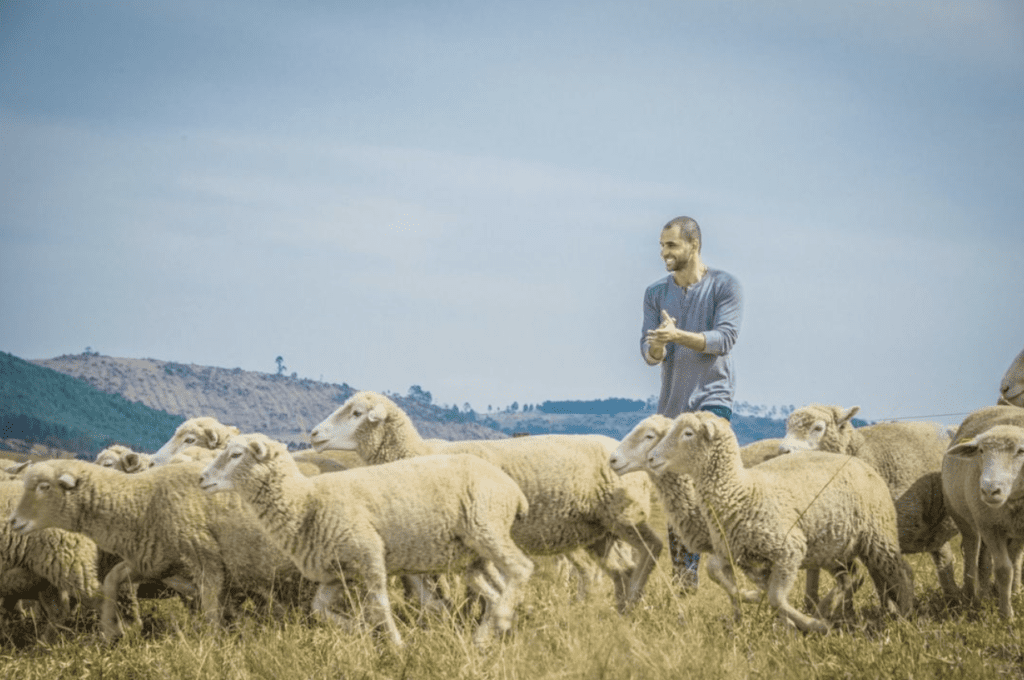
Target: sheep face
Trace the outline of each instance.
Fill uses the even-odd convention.
[[[1012,498],[1016,499],[1024,498],[1024,476],[1021,471],[1024,467],[1024,428],[1012,425],[997,425],[969,440],[952,445],[947,451],[946,455],[966,460],[980,460],[981,472],[979,483],[979,498],[989,507],[998,508]]]
[[[613,470],[620,475],[635,471],[644,469],[648,455],[667,433],[673,424],[672,419],[659,414],[655,414],[638,423],[625,437],[610,457],[609,462]]]
[[[368,431],[386,420],[388,414],[386,405],[375,399],[373,394],[358,393],[313,429],[311,433],[311,442],[316,451],[335,450],[358,450],[360,442]]]
[[[667,472],[689,475],[695,478],[700,474],[708,445],[715,439],[731,431],[728,426],[728,422],[709,412],[697,412],[695,413],[684,413],[677,417],[669,430],[657,445],[648,454],[645,468],[657,475]]]
[[[119,452],[112,450],[108,448],[100,452],[95,459],[95,464],[105,467],[119,469],[120,465],[121,455]]]
[[[173,436],[153,456],[161,460],[169,460],[188,447],[197,446],[208,449],[219,449],[224,447],[229,436],[239,434],[238,427],[224,425],[212,417],[200,417],[187,420],[178,427]]]
[[[18,504],[8,521],[13,530],[21,534],[47,528],[58,528],[72,531],[76,531],[76,515],[73,504],[69,504],[66,495],[79,492],[81,485],[81,478],[71,470],[62,471],[51,463],[40,462],[27,469],[24,480],[24,491]]]
[[[786,434],[779,446],[780,455],[801,450],[817,450],[839,452],[846,447],[840,442],[844,428],[852,428],[851,420],[859,410],[859,405],[846,410],[840,407],[813,404],[796,410],[787,418]]]
[[[1004,402],[1009,405],[1024,407],[1024,349],[1017,356],[1002,379],[1000,387],[1000,403]]]
[[[267,464],[281,457],[281,446],[263,435],[257,434],[231,436],[226,447],[203,471],[200,476],[200,488],[209,493],[236,490],[246,479],[264,477]]]

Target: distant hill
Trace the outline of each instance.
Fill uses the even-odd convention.
[[[653,406],[637,401],[607,399],[596,402],[558,402],[557,406],[524,411],[489,413],[479,421],[510,435],[520,433],[538,434],[551,433],[564,433],[568,434],[589,433],[603,434],[620,440],[639,422],[656,411]],[[767,438],[782,438],[785,434],[785,420],[765,417],[734,414],[731,421],[732,427],[741,445]],[[632,406],[644,406],[640,409],[609,413],[601,412],[616,402],[622,402]]]
[[[354,387],[281,375],[146,359],[116,358],[90,352],[31,362],[0,352],[0,439],[41,444],[87,456],[116,441],[142,451],[153,451],[166,441],[178,424],[190,416],[209,415],[248,432],[260,431],[297,449],[308,445],[308,431],[357,391]],[[430,393],[415,385],[406,396],[389,394],[411,417],[424,438],[459,439],[499,438],[524,433],[601,433],[620,440],[642,419],[653,413],[653,402],[614,398],[586,401],[549,401],[528,410],[481,414],[433,405]],[[763,414],[785,416],[789,409],[744,406],[731,422],[741,444],[785,434],[785,420]]]
[[[10,354],[0,352],[0,438],[45,446],[86,456],[114,443],[122,443],[138,450],[154,450],[170,437],[183,418],[125,399],[122,395],[104,393],[77,379],[23,360]],[[26,447],[15,445],[7,448],[16,449]]]
[[[272,374],[147,359],[116,358],[92,353],[84,353],[31,362],[40,369],[49,369],[82,381],[87,387],[174,415],[177,423],[189,417],[208,415],[247,432],[260,432],[296,447],[308,445],[308,432],[358,390],[345,384],[341,385]],[[389,395],[408,413],[423,436],[450,439],[481,439],[506,437],[504,433],[475,422],[467,417],[417,399]]]

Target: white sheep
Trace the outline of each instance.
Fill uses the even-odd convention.
[[[851,421],[860,407],[846,408],[816,404],[810,404],[794,411],[788,418],[786,435],[779,449],[784,453],[799,450],[818,450],[844,454],[859,458],[875,468],[887,482],[896,508],[902,554],[928,552],[933,560],[940,585],[947,596],[959,593],[955,578],[955,559],[949,541],[957,534],[957,526],[947,514],[943,500],[941,473],[943,457],[950,440],[949,429],[936,423],[916,422],[887,422],[855,428]]]
[[[27,535],[18,534],[7,521],[0,525],[0,594],[7,609],[18,599],[38,599],[54,623],[61,622],[67,615],[71,595],[88,607],[95,608],[99,605],[100,584],[98,575],[99,551],[95,543],[83,535],[59,529],[47,529]],[[6,517],[13,511],[25,487],[21,481],[0,481],[0,516]]]
[[[76,459],[37,462],[25,471],[23,497],[9,519],[14,530],[24,533],[52,527],[84,533],[103,550],[123,559],[109,572],[103,582],[102,626],[105,636],[116,637],[123,632],[115,607],[117,592],[124,581],[138,582],[180,576],[196,584],[201,609],[209,621],[220,622],[222,590],[229,587],[242,590],[271,601],[271,587],[296,573],[285,554],[269,545],[251,512],[234,493],[211,497],[200,490],[197,481],[203,466],[195,464],[167,465],[131,475]]]
[[[769,603],[783,617],[805,631],[827,632],[829,625],[824,619],[802,614],[787,601],[800,568],[841,569],[856,557],[864,563],[875,582],[883,608],[891,601],[902,615],[909,613],[913,598],[912,573],[900,555],[895,510],[885,482],[873,468],[855,458],[816,451],[801,451],[774,458],[748,469],[743,466],[738,443],[727,421],[710,413],[683,413],[648,456],[647,468],[657,475],[667,471],[691,476],[717,556],[741,567],[748,576],[766,590]]]
[[[236,490],[251,507],[274,542],[287,552],[304,576],[321,584],[312,609],[334,619],[329,607],[349,576],[360,576],[370,599],[366,614],[369,623],[383,626],[393,643],[403,643],[393,619],[387,592],[387,573],[439,573],[460,565],[467,565],[467,583],[486,599],[485,618],[475,633],[475,641],[481,645],[492,631],[507,632],[521,591],[533,571],[533,564],[511,539],[510,530],[516,518],[528,514],[528,501],[514,481],[498,468],[470,455],[439,455],[311,477],[303,476],[285,446],[257,433],[232,437],[226,450],[202,472],[200,487],[210,492]],[[499,571],[504,587],[496,590],[484,575],[487,562]]]
[[[963,421],[946,453],[942,469],[942,483],[947,510],[961,531],[964,563],[964,593],[971,601],[977,601],[988,579],[987,572],[991,558],[1001,615],[1009,619],[1013,617],[1010,595],[1015,584],[1019,586],[1024,530],[1024,408],[998,405],[984,408],[972,413]]]
[[[358,392],[311,432],[311,442],[316,449],[353,450],[370,465],[437,453],[470,453],[497,465],[520,485],[532,508],[530,515],[514,524],[512,534],[517,544],[530,555],[555,555],[585,546],[607,570],[609,565],[602,559],[616,538],[632,546],[636,563],[624,588],[622,578],[613,572],[618,610],[625,613],[636,604],[663,545],[649,525],[650,485],[641,475],[635,476],[641,482],[625,483],[610,468],[608,460],[618,441],[601,435],[543,435],[496,440],[424,441],[406,413],[391,400],[375,392]]]
[[[172,436],[152,457],[154,465],[161,466],[170,463],[176,455],[193,446],[211,450],[223,449],[228,438],[240,432],[237,427],[225,425],[215,418],[208,416],[190,418],[180,425]]]
[[[129,473],[140,472],[153,466],[153,460],[152,455],[135,451],[128,447],[116,444],[106,448],[99,453],[94,461],[98,465]]]
[[[663,471],[660,475],[650,474],[674,530],[689,552],[708,554],[705,562],[709,577],[729,594],[735,606],[740,602],[760,602],[761,596],[758,591],[738,589],[731,564],[714,553],[711,535],[700,508],[700,503],[691,477],[677,473]],[[657,446],[672,427],[674,420],[658,413],[641,420],[625,437],[610,458],[610,464],[617,473],[622,474],[645,469],[649,453]],[[744,467],[749,468],[779,455],[780,439],[765,439],[741,447],[740,454]],[[845,592],[850,588],[845,571],[834,573]],[[817,606],[817,581],[815,580],[813,600],[808,597],[808,607]],[[831,596],[826,601],[831,602]]]
[[[1010,405],[1020,407],[1024,407],[1024,349],[1016,357],[1007,370],[1001,381],[1000,388],[1000,395],[998,404],[1003,405]]]

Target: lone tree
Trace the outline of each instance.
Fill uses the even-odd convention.
[[[282,356],[277,356],[275,360],[277,364],[277,375],[281,376],[286,369],[284,364],[284,360]]]

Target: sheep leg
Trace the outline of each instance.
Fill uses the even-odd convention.
[[[372,629],[382,628],[395,646],[400,648],[404,644],[393,617],[387,590],[387,573],[383,555],[383,545],[381,545],[379,553],[367,556],[367,560],[359,571],[365,584],[367,599],[364,608],[364,619]]]
[[[822,619],[805,615],[791,605],[788,600],[789,595],[796,581],[798,569],[792,565],[777,562],[773,564],[768,583],[767,596],[769,604],[774,608],[781,619],[790,621],[802,631],[826,633],[829,629],[829,624]]]
[[[955,573],[955,560],[952,548],[948,543],[941,545],[940,550],[932,551],[930,555],[934,563],[939,583],[944,593],[951,596],[957,594],[959,590],[956,584]]]
[[[734,613],[738,621],[741,614],[740,607],[740,602],[753,603],[761,602],[762,592],[755,590],[740,590],[736,584],[735,573],[731,563],[714,553],[706,553],[705,562],[709,578],[725,590],[728,594],[733,603]]]
[[[504,633],[510,629],[515,610],[522,595],[524,587],[534,570],[534,564],[507,535],[485,531],[471,539],[464,536],[463,541],[482,558],[470,566],[474,572],[480,571],[482,577],[473,573],[467,574],[473,587],[487,587],[496,579],[498,586],[480,592],[488,603],[483,616],[489,630],[492,626],[497,633]],[[488,571],[498,572],[488,578]],[[487,581],[486,586],[480,581]],[[479,627],[477,633],[481,633]]]
[[[1014,616],[1010,595],[1013,581],[1016,554],[1011,557],[1007,538],[990,532],[982,534],[982,539],[988,550],[992,563],[992,570],[998,597],[1000,615],[1007,620],[1012,620]]]
[[[332,607],[342,594],[348,595],[346,583],[341,580],[329,583],[321,583],[318,587],[310,607],[311,614],[341,627],[347,632],[353,632],[352,618],[338,614]]]
[[[197,576],[200,605],[205,619],[212,624],[222,624],[222,612],[220,604],[221,594],[224,589],[224,573],[222,565],[215,563],[210,559],[204,566],[194,570]]]
[[[854,595],[862,583],[863,578],[856,574],[856,562],[852,562],[845,564],[840,564],[829,569],[836,583],[822,601],[816,605],[815,610],[820,618],[831,619],[836,616],[836,607],[835,602],[838,597],[842,596],[842,615],[849,615],[853,610],[853,599]]]
[[[804,607],[809,612],[814,612],[819,611],[820,570],[816,568],[807,568],[805,574],[805,584]]]
[[[140,576],[131,569],[129,562],[123,561],[115,565],[105,577],[102,587],[101,624],[102,635],[109,640],[113,640],[124,633],[117,607],[118,599],[118,593],[123,583],[128,581],[131,589],[131,580]],[[141,625],[141,619],[137,599],[132,598],[131,612],[133,624]]]
[[[638,524],[620,525],[615,532],[618,537],[634,548],[634,554],[637,558],[637,563],[631,571],[627,589],[624,597],[616,603],[620,614],[626,614],[634,607],[641,597],[647,581],[656,564],[663,547],[663,543],[646,521]]]
[[[981,596],[979,578],[980,562],[986,562],[986,572],[988,559],[987,551],[982,551],[980,537],[973,530],[966,530],[965,526],[961,526],[961,547],[964,565],[963,570],[963,594],[970,602],[977,603]]]

